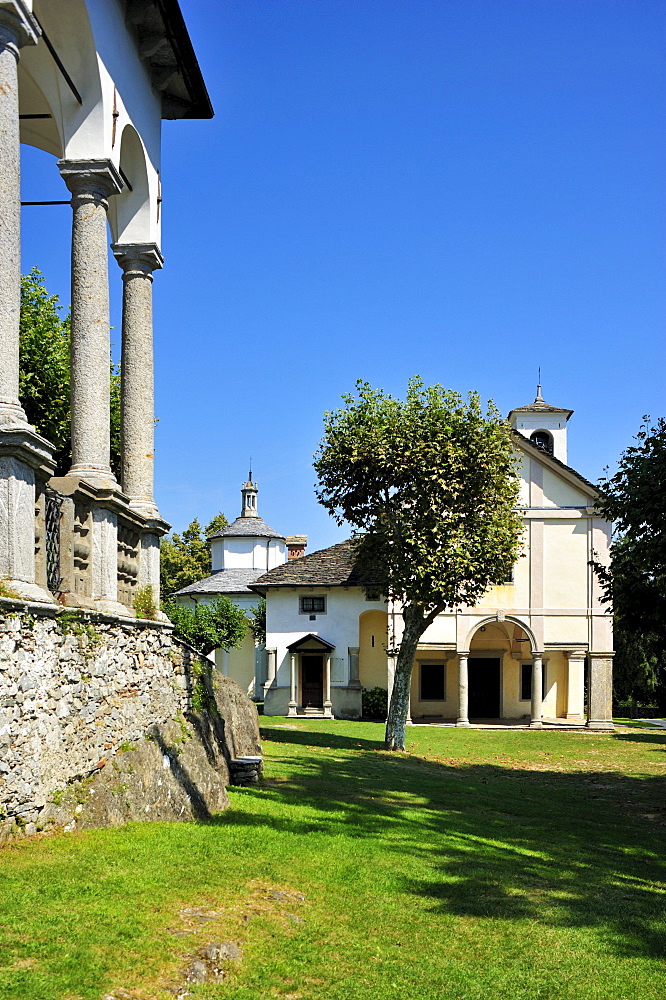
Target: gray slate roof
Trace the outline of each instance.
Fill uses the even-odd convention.
[[[574,411],[569,409],[556,406],[546,403],[539,394],[533,403],[520,407],[515,407],[510,411],[509,416],[513,413],[527,412],[544,413],[563,413],[567,414],[567,421]]]
[[[249,585],[261,577],[264,571],[260,569],[224,569],[216,572],[210,576],[194,583],[176,592],[174,596],[187,595],[194,596],[200,594],[236,594],[241,593],[252,594]]]
[[[274,587],[295,586],[360,586],[367,582],[362,579],[355,565],[355,548],[360,539],[353,538],[327,548],[287,562],[260,576],[255,582],[252,589],[260,592]]]
[[[250,536],[275,538],[284,540],[286,536],[283,536],[265,523],[261,517],[257,516],[251,517],[239,517],[231,524],[210,536],[210,538],[227,537],[246,537]]]

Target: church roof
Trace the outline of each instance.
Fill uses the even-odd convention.
[[[537,387],[537,395],[534,401],[530,404],[512,409],[507,417],[510,419],[513,413],[524,413],[528,412],[541,413],[562,413],[567,414],[567,421],[574,411],[564,408],[555,406],[546,402],[541,395],[541,386]]]
[[[359,539],[353,538],[327,548],[287,562],[260,576],[253,585],[252,589],[259,591],[275,587],[294,586],[360,586],[368,581],[363,580],[356,566],[356,549]]]
[[[255,582],[265,572],[260,569],[225,569],[215,572],[210,576],[194,583],[176,592],[175,596],[192,596],[200,594],[225,594],[252,593],[248,586]]]
[[[284,540],[285,536],[283,536],[265,523],[261,517],[257,516],[240,516],[231,524],[210,536],[211,539],[222,537],[266,537]]]

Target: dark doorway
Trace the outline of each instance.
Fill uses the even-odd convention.
[[[487,719],[500,717],[500,658],[470,658],[468,662],[468,676],[469,718]]]
[[[302,708],[316,708],[323,709],[323,657],[319,655],[307,655],[301,654],[302,704]]]

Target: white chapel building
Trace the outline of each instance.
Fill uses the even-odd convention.
[[[228,597],[248,614],[259,605],[260,595],[249,587],[266,573],[292,559],[304,556],[307,537],[302,535],[284,536],[267,524],[259,515],[257,501],[258,488],[251,473],[241,489],[242,502],[240,515],[231,523],[210,537],[212,574],[176,592],[173,596],[180,603],[193,608],[199,603],[209,603],[221,595]],[[215,664],[221,672],[237,681],[249,695],[263,700],[266,654],[264,644],[256,644],[249,629],[242,644],[238,649],[215,651]]]
[[[463,607],[441,614],[421,637],[415,659],[411,690],[412,720],[442,719],[467,727],[474,719],[521,719],[537,729],[546,720],[584,724],[593,729],[612,729],[612,624],[590,561],[608,562],[611,525],[596,513],[596,488],[567,464],[567,432],[571,410],[545,403],[539,387],[534,402],[511,411],[508,417],[520,463],[522,516],[524,521],[523,551],[508,582],[490,588],[476,607]],[[358,575],[355,560],[353,539],[282,563],[248,581],[249,589],[267,600],[266,674],[262,684],[265,714],[359,718],[362,710],[362,688],[390,688],[403,625],[399,603],[388,601]]]

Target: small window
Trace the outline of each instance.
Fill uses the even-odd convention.
[[[539,430],[532,433],[530,437],[531,442],[539,448],[549,454],[553,455],[553,440],[551,435],[547,431]]]
[[[442,663],[420,663],[420,701],[445,701],[445,665]]]
[[[300,612],[305,614],[320,613],[326,613],[326,598],[323,596],[317,596],[315,597],[300,597]]]
[[[523,663],[521,667],[521,700],[526,701],[531,701],[532,677],[533,667],[532,663]],[[546,696],[547,685],[546,676],[546,664],[542,663],[542,701]]]

